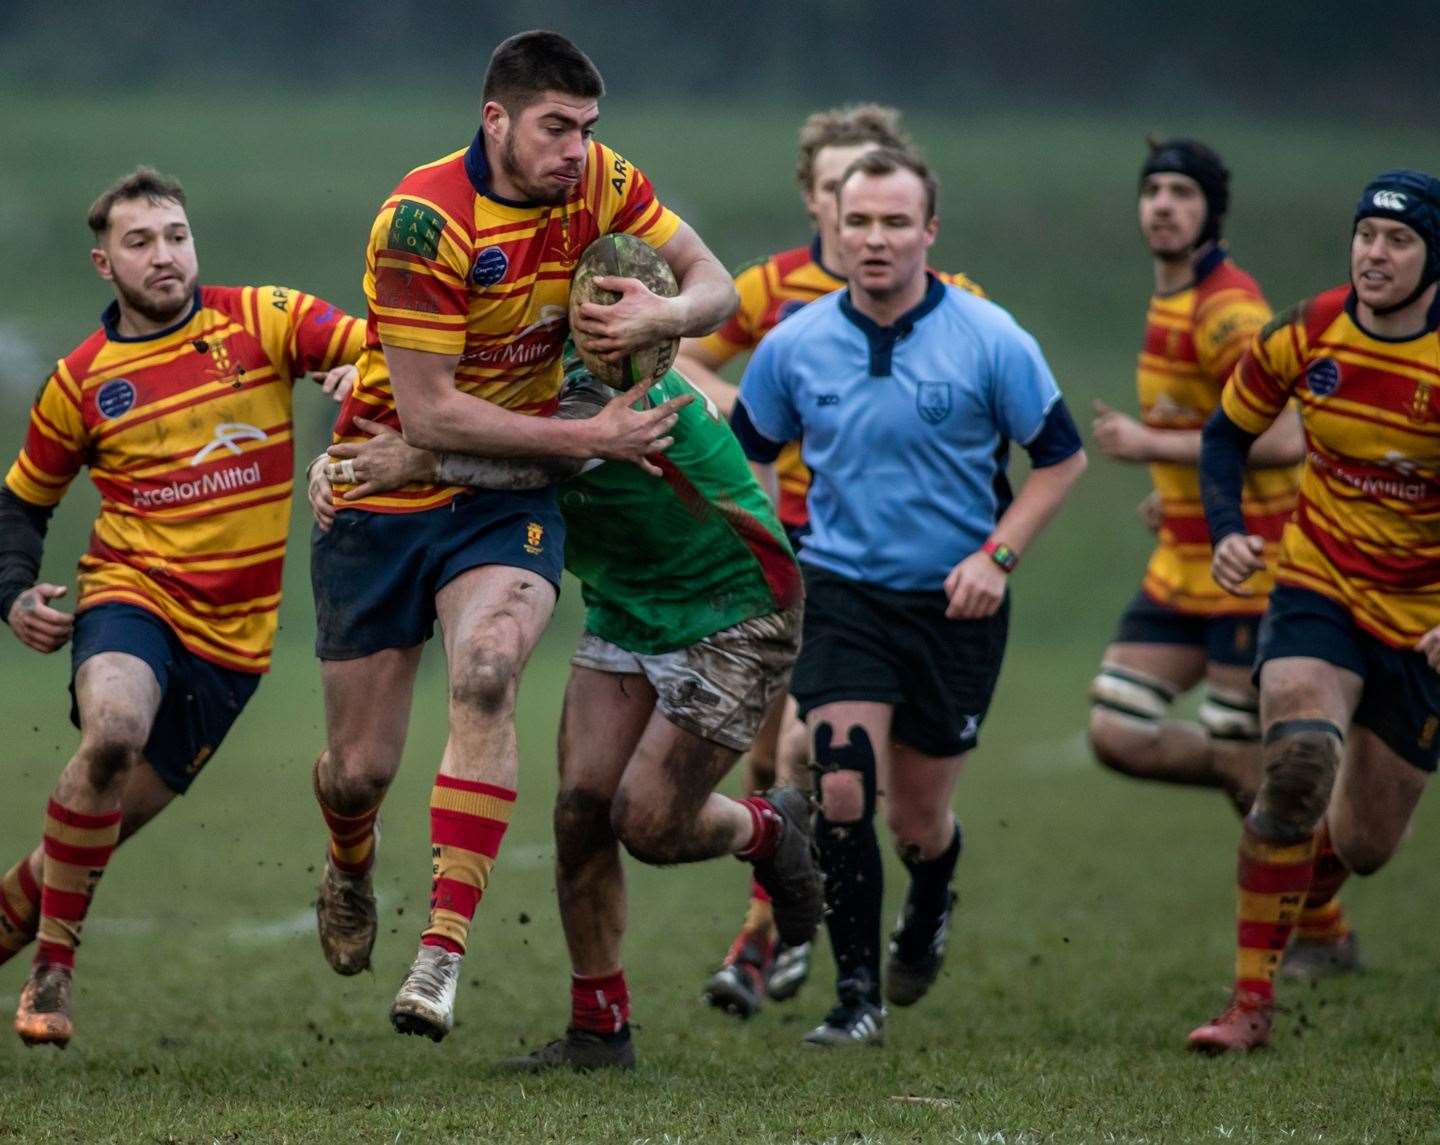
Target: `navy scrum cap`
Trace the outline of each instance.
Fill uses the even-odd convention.
[[[1196,246],[1220,239],[1221,222],[1228,209],[1230,173],[1217,153],[1202,142],[1183,138],[1161,141],[1149,140],[1150,153],[1141,171],[1140,180],[1142,184],[1147,177],[1159,173],[1177,173],[1191,178],[1199,185],[1207,203],[1207,216]]]
[[[1395,169],[1376,176],[1364,189],[1356,208],[1354,219],[1356,225],[1366,217],[1379,217],[1398,221],[1413,229],[1426,245],[1426,263],[1418,289],[1402,305],[1406,305],[1440,278],[1440,180],[1426,173],[1411,169]]]

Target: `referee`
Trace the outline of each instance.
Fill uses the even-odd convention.
[[[853,1045],[883,1041],[880,972],[882,861],[873,821],[878,795],[885,794],[887,821],[911,877],[907,899],[889,946],[885,997],[896,1006],[919,1001],[939,973],[954,894],[950,888],[963,837],[951,808],[955,780],[989,706],[1006,643],[1009,577],[1025,549],[1054,514],[1086,465],[1078,433],[1037,344],[1005,311],[926,272],[926,257],[938,231],[935,179],[921,159],[905,152],[881,148],[850,164],[839,183],[840,241],[849,287],[815,301],[775,328],[758,346],[744,375],[731,424],[753,462],[772,464],[784,442],[804,438],[803,457],[814,476],[809,498],[812,531],[801,554],[807,592],[802,648],[791,686],[808,727],[822,806],[816,835],[826,879],[829,933],[837,964],[838,1004],[805,1040],[818,1045]],[[1006,456],[1012,439],[1027,449],[1033,470],[1013,498],[1006,477]]]

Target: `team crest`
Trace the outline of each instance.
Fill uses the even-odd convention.
[[[1430,420],[1432,386],[1428,381],[1422,380],[1417,382],[1412,398],[1410,417],[1412,421],[1421,422]]]
[[[480,251],[475,258],[470,275],[472,283],[480,288],[492,286],[504,279],[509,267],[509,258],[500,246],[491,246]]]
[[[129,411],[135,404],[137,396],[134,385],[127,379],[115,378],[105,383],[99,390],[96,397],[96,405],[102,416],[108,419],[118,417]]]
[[[542,543],[544,532],[544,526],[537,522],[531,521],[526,526],[526,542],[524,546],[525,551],[536,556],[542,552]]]
[[[927,424],[937,425],[948,417],[952,409],[952,401],[951,384],[947,382],[919,382],[917,388],[917,406],[919,414]]]
[[[1318,361],[1309,367],[1306,374],[1307,385],[1312,394],[1318,397],[1328,397],[1337,392],[1340,386],[1341,378],[1339,365],[1334,359],[1326,358]]]

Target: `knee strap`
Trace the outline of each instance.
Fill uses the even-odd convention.
[[[1092,681],[1089,694],[1093,706],[1148,725],[1153,725],[1165,718],[1175,697],[1175,690],[1159,679],[1130,669],[1102,663],[1101,671]]]
[[[1258,743],[1261,739],[1258,698],[1250,694],[1210,688],[1197,711],[1197,721],[1212,739],[1240,743]]]
[[[852,771],[860,774],[864,793],[863,818],[867,820],[873,817],[876,808],[877,786],[877,766],[873,745],[867,731],[861,725],[852,725],[849,730],[849,742],[842,745],[834,745],[834,729],[828,721],[822,721],[816,727],[814,734],[815,765],[822,779],[825,774],[843,771]]]

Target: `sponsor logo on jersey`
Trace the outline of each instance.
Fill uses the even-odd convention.
[[[263,430],[247,423],[226,423],[217,424],[211,441],[201,448],[190,460],[191,466],[200,466],[216,451],[223,448],[233,456],[239,456],[243,452],[239,442],[244,441],[266,441],[268,436]]]
[[[461,362],[497,366],[526,365],[555,356],[561,348],[567,327],[568,315],[564,307],[553,305],[542,305],[538,319],[520,330],[507,343],[491,345],[468,351],[461,356]]]
[[[129,411],[135,405],[137,394],[134,386],[128,379],[116,378],[106,382],[97,393],[96,404],[101,415],[106,419],[118,417]]]
[[[922,382],[918,383],[916,400],[919,414],[927,424],[936,425],[945,420],[952,410],[952,399],[951,384],[947,382]]]
[[[1372,204],[1376,209],[1402,211],[1407,209],[1408,203],[1405,195],[1397,191],[1389,190],[1381,190],[1374,193],[1372,197]]]
[[[438,253],[438,246],[444,227],[444,219],[437,211],[419,202],[403,199],[397,205],[392,216],[386,244],[388,249],[413,254],[426,259],[434,259]]]
[[[261,465],[258,460],[248,465],[234,465],[209,471],[192,480],[168,481],[143,489],[137,488],[134,492],[134,506],[141,509],[177,506],[257,486],[262,483]]]
[[[500,246],[491,246],[482,250],[477,254],[473,263],[470,277],[473,284],[479,287],[490,287],[502,281],[509,269],[509,258]]]
[[[1318,397],[1327,397],[1333,395],[1340,387],[1341,378],[1339,365],[1334,359],[1326,358],[1313,363],[1306,372],[1306,380],[1309,390]]]

